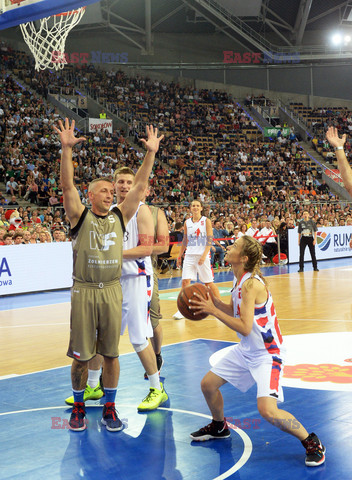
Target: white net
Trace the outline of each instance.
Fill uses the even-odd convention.
[[[78,9],[61,14],[43,18],[36,22],[30,22],[21,24],[20,26],[24,39],[32,53],[35,59],[35,68],[37,71],[49,68],[50,69],[60,70],[68,63],[65,56],[65,45],[68,34],[80,21],[85,11],[85,6]]]

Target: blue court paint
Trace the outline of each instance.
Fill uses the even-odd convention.
[[[147,480],[191,480],[269,478],[273,480],[313,479],[325,480],[352,479],[352,461],[349,453],[351,446],[350,393],[289,388],[284,388],[285,400],[283,407],[292,412],[307,428],[320,436],[327,449],[326,465],[310,469],[304,466],[304,450],[297,439],[282,432],[261,419],[256,408],[256,391],[254,387],[244,394],[226,384],[221,389],[224,399],[226,416],[251,427],[244,430],[250,441],[246,444],[251,456],[240,469],[227,478],[226,473],[238,463],[243,455],[245,442],[234,430],[229,439],[197,443],[190,440],[189,433],[208,423],[208,409],[200,389],[200,381],[209,368],[208,357],[231,343],[199,339],[193,341],[162,347],[165,360],[162,376],[169,399],[160,410],[146,414],[137,414],[137,406],[148,390],[148,382],[143,380],[143,369],[136,355],[130,354],[121,356],[121,374],[117,398],[119,414],[125,425],[123,432],[109,433],[100,423],[102,409],[99,402],[88,402],[91,406],[87,408],[88,428],[85,432],[70,432],[64,427],[71,410],[62,402],[70,392],[70,368],[66,367],[13,378],[0,381],[1,392],[0,407],[0,479],[36,480],[43,478],[50,480],[92,479]],[[24,392],[20,397],[15,392]]]

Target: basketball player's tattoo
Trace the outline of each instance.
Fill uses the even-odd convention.
[[[76,362],[76,367],[75,369],[71,371],[71,374],[72,386],[74,390],[81,390],[85,389],[87,380],[88,374],[86,367],[86,363]]]

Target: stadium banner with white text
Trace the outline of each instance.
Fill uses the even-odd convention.
[[[97,131],[103,131],[107,130],[109,133],[113,133],[113,120],[111,119],[90,118],[89,118],[89,133],[93,133]]]
[[[56,243],[0,246],[0,296],[4,295],[69,288],[72,286],[72,280],[73,258],[71,242],[60,242]]]
[[[349,246],[352,232],[352,226],[341,226],[339,227],[318,227],[317,236],[317,242],[315,247],[315,251],[317,260],[321,260],[348,257],[352,255],[352,250]],[[295,263],[299,262],[298,228],[288,230],[289,248],[289,263]],[[308,247],[306,247],[304,259],[306,261],[311,261],[311,259]]]
[[[264,130],[264,137],[269,137],[276,138],[279,131],[281,131],[281,135],[284,137],[289,136],[290,132],[290,129],[286,127],[284,128],[273,127],[269,128],[265,127]]]

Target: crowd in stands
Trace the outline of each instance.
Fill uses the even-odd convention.
[[[313,133],[312,141],[312,145],[315,150],[325,158],[332,161],[335,157],[333,148],[330,146],[325,137],[325,133],[330,125],[334,125],[338,130],[340,135],[347,134],[347,140],[345,144],[345,151],[347,158],[352,159],[352,112],[346,107],[318,107],[316,108],[306,107],[299,103],[289,105],[291,109],[304,121]]]
[[[32,240],[41,233],[30,222],[37,223],[38,213],[48,208],[51,213],[45,213],[40,225],[51,237],[56,228],[53,216],[60,211],[60,230],[67,232],[67,224],[60,208],[62,201],[59,179],[60,144],[51,126],[60,118],[59,112],[45,100],[48,88],[66,88],[73,92],[76,79],[87,93],[104,102],[104,106],[129,121],[129,131],[100,132],[86,135],[87,141],[74,150],[75,182],[82,201],[88,205],[87,186],[92,179],[102,176],[110,178],[118,165],[127,165],[136,170],[140,164],[144,153],[132,145],[131,137],[138,141],[147,123],[154,123],[167,137],[161,148],[151,180],[149,203],[163,206],[172,230],[175,223],[184,221],[188,213],[188,206],[193,198],[198,198],[206,205],[205,214],[214,222],[219,221],[222,229],[231,236],[246,232],[256,219],[261,229],[270,227],[264,223],[270,221],[275,232],[282,228],[295,226],[304,208],[309,208],[312,217],[319,226],[350,224],[349,207],[343,208],[324,182],[319,182],[316,177],[316,167],[307,156],[306,152],[292,139],[280,137],[275,141],[267,141],[261,137],[258,128],[242,106],[226,92],[196,89],[139,76],[131,77],[120,71],[104,71],[93,65],[82,65],[67,73],[35,72],[31,58],[24,54],[3,46],[0,50],[1,63],[0,80],[0,181],[5,183],[5,192],[11,199],[0,198],[0,208],[16,208],[18,201],[23,199],[31,202],[30,214],[22,219],[23,230],[34,230]],[[251,102],[266,102],[265,97],[251,98]],[[33,94],[25,87],[28,83],[38,94]],[[11,73],[21,79],[19,83]]]

